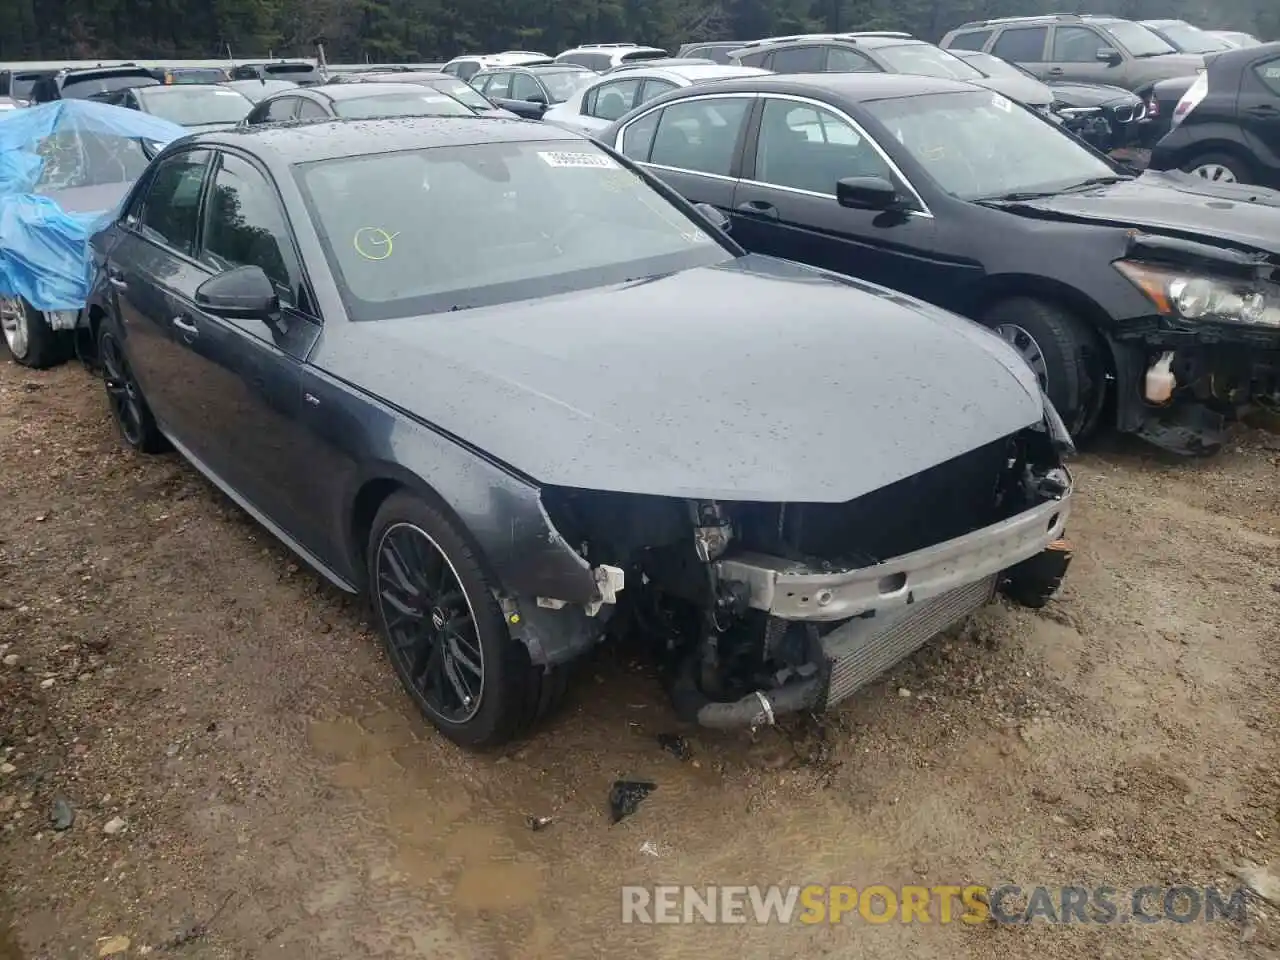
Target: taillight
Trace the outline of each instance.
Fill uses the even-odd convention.
[[[1196,79],[1174,108],[1171,118],[1171,130],[1179,125],[1206,97],[1209,87],[1207,73],[1201,73]]]

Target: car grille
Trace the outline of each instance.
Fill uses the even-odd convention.
[[[1112,107],[1110,112],[1113,120],[1118,123],[1125,124],[1143,119],[1145,115],[1145,105],[1140,104],[1122,104]]]
[[[830,670],[826,706],[831,707],[850,696],[943,631],[987,603],[995,593],[996,577],[992,576],[952,590],[928,601],[906,606],[884,616],[853,620],[826,635],[822,641]]]

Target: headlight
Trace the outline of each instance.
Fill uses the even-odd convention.
[[[1267,281],[1209,277],[1192,271],[1134,261],[1115,261],[1115,267],[1150,299],[1161,315],[1188,320],[1204,320],[1280,328],[1280,286]]]

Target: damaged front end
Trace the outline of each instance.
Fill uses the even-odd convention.
[[[507,600],[508,621],[538,660],[566,659],[605,634],[638,636],[654,646],[679,714],[708,727],[728,728],[768,724],[784,713],[823,709],[845,698],[1001,591],[1016,602],[1039,607],[1057,590],[1071,557],[1063,535],[1071,504],[1071,478],[1061,462],[1071,440],[1049,404],[1044,421],[845,503],[773,503],[688,499],[544,486],[541,497],[550,523],[592,570],[599,590],[589,605],[550,596]]]
[[[1125,256],[1113,264],[1155,307],[1155,317],[1122,325],[1114,333],[1113,353],[1118,384],[1117,426],[1120,430],[1135,433],[1153,444],[1181,455],[1211,454],[1222,446],[1227,419],[1253,407],[1280,410],[1280,263],[1269,255],[1137,231],[1129,235]]]

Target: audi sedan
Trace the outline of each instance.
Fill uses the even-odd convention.
[[[339,589],[368,594],[394,670],[420,710],[450,738],[471,747],[497,743],[522,731],[561,697],[569,664],[598,643],[622,633],[645,638],[667,663],[680,715],[709,727],[751,726],[837,702],[998,592],[1040,606],[1057,588],[1071,555],[1063,535],[1071,504],[1071,478],[1060,461],[1071,441],[1029,370],[1005,343],[970,322],[883,289],[740,250],[711,213],[694,208],[594,142],[544,124],[485,117],[268,125],[182,138],[158,156],[94,246],[97,278],[88,308],[111,409],[126,442],[142,452],[172,446]]]

